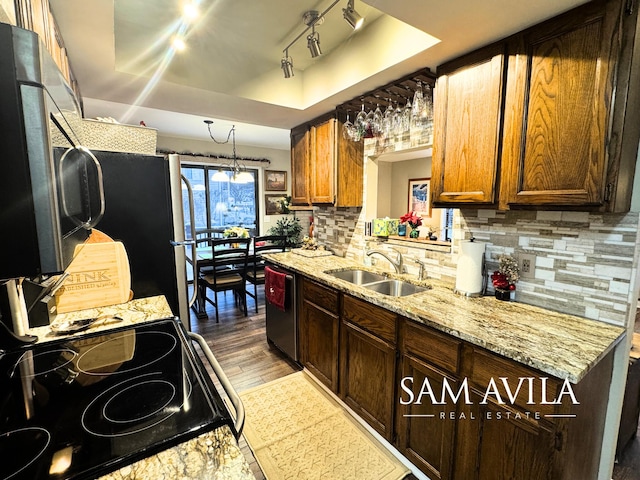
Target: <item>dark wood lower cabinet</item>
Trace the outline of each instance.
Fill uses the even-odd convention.
[[[446,479],[451,478],[453,446],[457,412],[455,404],[435,405],[427,398],[418,398],[426,379],[433,392],[441,392],[445,377],[454,388],[457,384],[456,380],[411,356],[402,355],[401,378],[406,379],[399,389],[398,398],[397,446],[402,453],[432,479]]]
[[[396,347],[351,323],[343,322],[341,326],[340,385],[340,395],[344,402],[365,420],[387,440],[392,441],[393,427]]]
[[[527,419],[524,413],[489,401],[485,404],[481,404],[482,396],[475,392],[471,394],[472,405],[461,405],[457,416],[465,420],[459,419],[455,446],[456,456],[452,477],[470,480],[544,480],[550,480],[554,458],[554,447],[555,437],[553,425],[544,426],[539,422]]]
[[[567,385],[561,380],[414,321],[400,317],[392,312],[304,278],[302,282],[300,329],[301,361],[307,369],[334,392],[357,414],[433,480],[597,480],[613,358],[611,351],[577,384]],[[566,389],[572,390],[580,404],[574,403]],[[547,402],[541,401],[540,394],[544,389]]]

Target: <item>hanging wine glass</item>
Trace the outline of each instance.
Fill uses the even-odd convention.
[[[391,99],[388,99],[388,105],[383,117],[383,134],[388,141],[393,134],[393,122],[394,110],[392,106]]]
[[[403,134],[409,132],[411,123],[412,105],[408,98],[402,113],[402,130]]]
[[[401,106],[399,101],[398,101],[395,108],[393,116],[393,124],[394,136],[398,139],[402,134],[402,116],[403,110]]]
[[[375,135],[374,132],[374,113],[372,108],[367,114],[365,118],[364,129],[365,129],[364,138],[371,138]]]
[[[346,121],[343,126],[343,138],[349,140],[353,140],[354,138],[354,131],[353,133],[354,128],[353,124],[350,120],[350,111],[347,111],[347,114]]]
[[[365,129],[365,125],[366,113],[364,109],[364,103],[362,103],[361,111],[357,115],[354,121],[354,127],[357,133],[356,136],[355,141],[359,141],[364,135]]]
[[[414,95],[412,110],[412,120],[413,124],[417,126],[421,125],[422,121],[422,116],[424,109],[425,104],[421,81],[417,81],[416,88]]]
[[[373,126],[374,134],[379,136],[382,132],[383,128],[383,114],[380,108],[379,104],[377,104],[373,116]]]

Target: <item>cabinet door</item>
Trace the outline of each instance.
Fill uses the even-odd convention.
[[[503,150],[503,203],[510,205],[539,205],[600,206],[605,202],[610,112],[615,85],[619,38],[617,34],[620,18],[619,1],[607,2],[595,2],[526,31],[510,42],[505,115],[505,130]]]
[[[317,378],[334,392],[338,393],[338,359],[339,337],[339,320],[337,315],[332,314],[304,298],[302,309],[302,319],[300,327],[302,364]]]
[[[387,440],[392,441],[393,429],[393,423],[395,372],[395,347],[379,338],[348,322],[343,322],[341,333],[341,353],[340,360],[341,368],[340,377],[341,381],[340,394],[344,401],[349,406]]]
[[[291,193],[293,205],[297,205],[306,206],[310,205],[309,182],[310,171],[309,167],[310,145],[310,132],[308,126],[302,126],[291,131],[291,160],[292,180]]]
[[[550,480],[552,476],[555,448],[555,436],[553,431],[539,424],[534,420],[528,420],[522,412],[518,418],[515,411],[503,405],[498,405],[490,400],[485,404],[480,404],[483,396],[472,390],[471,406],[459,401],[460,409],[459,416],[465,415],[465,420],[459,420],[456,435],[456,459],[452,478],[461,478],[469,480]]]
[[[499,163],[502,110],[503,104],[504,46],[500,44],[488,47],[439,67],[434,99],[435,121],[432,172],[432,197],[434,204],[492,204],[496,199],[496,185]]]
[[[401,379],[411,378],[413,382],[401,381],[404,388],[398,390],[399,404],[397,412],[398,447],[405,456],[432,479],[452,479],[451,473],[454,443],[454,435],[456,423],[456,406],[454,402],[449,402],[442,405],[434,404],[427,395],[418,398],[424,384],[428,384],[439,400],[445,378],[455,392],[458,383],[455,379],[411,356],[402,355]],[[413,399],[403,389],[408,388],[412,391]]]
[[[360,207],[363,203],[363,173],[364,151],[364,141],[354,142],[343,137],[343,123],[339,121],[337,123],[337,182],[336,207]]]
[[[336,154],[335,150],[336,128],[336,119],[330,119],[311,128],[311,144],[312,148],[311,163],[311,191],[310,195],[311,203],[333,203],[335,199],[334,179]]]

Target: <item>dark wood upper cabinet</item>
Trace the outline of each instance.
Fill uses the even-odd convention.
[[[435,129],[432,180],[432,198],[435,205],[469,206],[498,208],[575,209],[608,212],[629,211],[640,135],[640,47],[636,46],[637,7],[622,0],[595,0],[489,46],[439,67],[435,103]]]
[[[354,142],[344,138],[342,132],[343,123],[332,114],[323,116],[307,125],[302,125],[293,129],[291,133],[292,173],[292,204],[306,206],[313,204],[331,204],[338,207],[362,207],[363,195],[363,170],[364,152],[363,142]]]
[[[504,44],[497,44],[480,50],[438,68],[438,78],[436,83],[434,104],[435,108],[432,174],[432,194],[434,204],[494,204],[496,197],[496,183],[499,165],[501,125],[503,98],[503,80],[505,67]]]
[[[508,43],[509,65],[505,111],[504,145],[502,158],[503,188],[500,202],[504,207],[522,205],[603,206],[608,199],[607,168],[613,159],[606,145],[617,140],[612,134],[610,127],[619,61],[622,12],[618,1],[592,3],[528,30],[512,38]]]
[[[309,183],[307,180],[310,174],[310,141],[311,135],[309,127],[305,124],[296,128],[291,131],[291,156],[292,186],[291,193],[293,205],[307,206],[310,205]]]

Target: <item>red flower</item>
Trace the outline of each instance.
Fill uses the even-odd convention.
[[[422,219],[421,217],[417,215],[412,211],[400,217],[400,222],[403,223],[409,223],[410,226],[414,229],[422,225]]]
[[[510,284],[505,274],[498,271],[494,271],[494,272],[491,276],[491,278],[494,288],[504,290],[515,290],[515,284]]]

